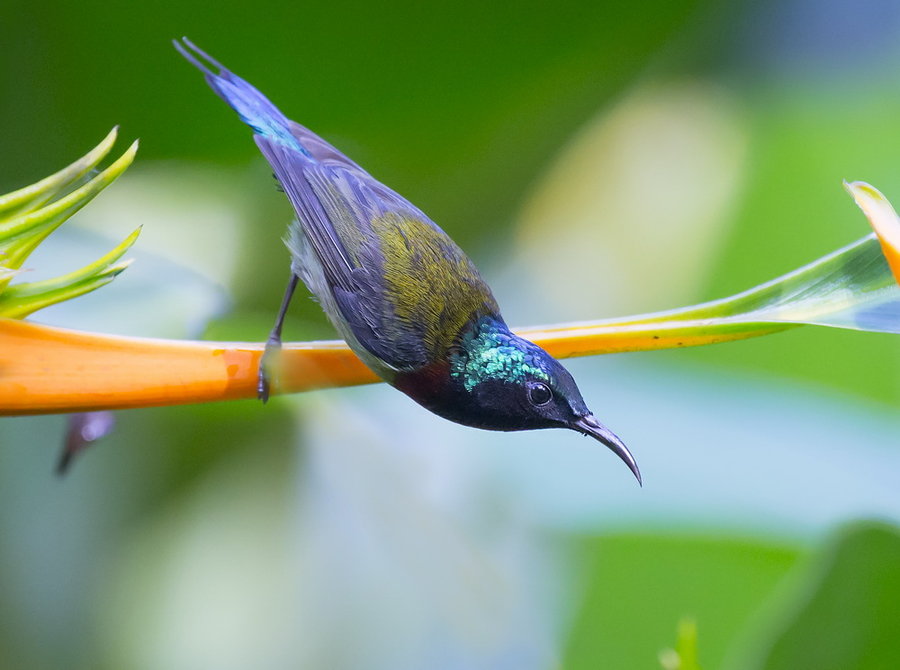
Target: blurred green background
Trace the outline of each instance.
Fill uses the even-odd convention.
[[[658,668],[682,618],[696,620],[703,669],[894,668],[900,649],[900,492],[900,354],[893,336],[802,327],[785,334],[722,346],[571,361],[570,366],[597,415],[629,443],[645,474],[643,491],[611,456],[569,433],[490,434],[444,423],[386,387],[347,389],[272,401],[121,412],[116,432],[85,454],[63,481],[51,474],[65,425],[61,417],[0,420],[0,668]],[[435,218],[482,266],[511,324],[580,320],[669,308],[727,295],[789,271],[869,232],[839,180],[864,179],[900,199],[900,7],[889,0],[680,1],[485,4],[237,3],[28,3],[12,1],[0,9],[0,193],[33,182],[77,158],[119,123],[123,139],[142,138],[137,164],[33,256],[34,274],[78,267],[143,222],[132,268],[97,294],[37,314],[34,320],[84,329],[155,336],[264,340],[286,281],[288,257],[279,239],[291,214],[245,128],[168,43],[184,34],[262,90],[290,116],[320,133]],[[293,340],[332,336],[314,302],[298,300],[286,330]]]

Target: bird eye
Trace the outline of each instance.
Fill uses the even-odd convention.
[[[538,382],[536,382],[529,385],[529,398],[532,403],[537,406],[543,406],[550,402],[552,398],[552,393],[549,387],[545,384]]]

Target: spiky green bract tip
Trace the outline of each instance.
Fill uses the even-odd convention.
[[[76,183],[92,170],[107,156],[117,139],[118,128],[116,125],[99,144],[85,155],[60,171],[35,183],[4,195],[0,195],[0,221],[6,220],[25,209],[34,210],[60,192]]]
[[[139,233],[139,228],[106,255],[81,269],[52,279],[28,283],[10,284],[34,249],[56,229],[122,174],[133,161],[138,145],[137,140],[116,160],[105,169],[90,178],[86,178],[108,154],[118,133],[115,127],[100,144],[82,158],[55,174],[36,183],[0,197],[0,317],[22,318],[41,308],[70,299],[91,291],[109,282],[129,264],[119,260],[134,243]]]

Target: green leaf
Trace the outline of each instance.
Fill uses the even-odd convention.
[[[728,329],[735,324],[786,325],[812,324],[859,330],[900,333],[900,288],[891,273],[876,237],[872,234],[860,240],[781,277],[731,297],[691,307],[636,318],[632,323],[664,323],[705,320],[710,322],[697,327],[705,333]]]
[[[768,334],[805,324],[900,334],[900,287],[895,281],[875,235],[870,235],[790,273],[731,297],[679,309],[616,319],[517,329],[518,334],[535,341],[553,354],[561,358],[605,353],[702,345]]]
[[[818,670],[889,670],[897,667],[900,654],[900,529],[892,525],[872,521],[850,524],[837,533],[808,572],[807,581],[795,608],[770,642],[764,645],[756,644],[761,660],[748,666],[761,670],[795,670],[799,668],[814,668]]]
[[[660,653],[660,662],[664,670],[701,670],[697,658],[697,628],[696,623],[693,619],[687,618],[680,621],[678,627],[678,635],[675,649],[667,649]]]
[[[797,560],[799,550],[762,541],[709,537],[668,532],[660,535],[625,533],[588,539],[582,546],[580,554],[584,582],[579,590],[582,602],[569,630],[562,666],[568,670],[607,668],[658,668],[657,651],[670,644],[673,622],[689,615],[703,631],[703,667],[721,668],[732,640],[750,621],[759,607]]]

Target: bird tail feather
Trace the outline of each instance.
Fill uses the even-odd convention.
[[[309,156],[308,152],[291,132],[289,119],[259,91],[249,83],[236,75],[194,44],[184,36],[181,40],[173,40],[174,47],[190,62],[201,71],[210,87],[231,107],[236,111],[240,118],[258,134],[296,149]],[[218,72],[213,71],[210,66],[216,68]]]

